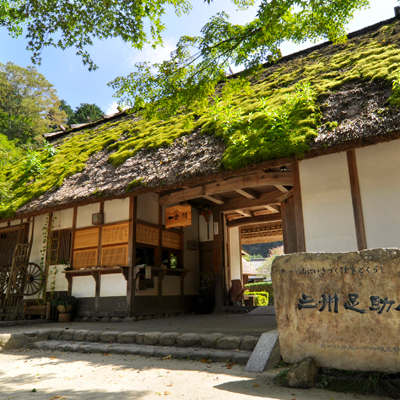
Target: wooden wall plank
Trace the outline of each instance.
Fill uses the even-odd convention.
[[[358,249],[359,251],[367,248],[366,234],[365,229],[362,206],[357,167],[356,157],[354,149],[347,152],[347,159],[350,182],[351,193],[355,226]]]

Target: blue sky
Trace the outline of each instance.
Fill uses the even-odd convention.
[[[236,12],[236,7],[228,0],[216,0],[209,6],[201,0],[193,0],[193,8],[189,15],[178,17],[171,11],[165,15],[164,47],[154,50],[148,45],[141,51],[133,50],[120,40],[116,39],[101,42],[97,41],[93,47],[89,50],[93,59],[99,67],[97,71],[89,72],[76,55],[73,48],[65,51],[47,48],[42,52],[42,64],[36,68],[54,85],[60,99],[65,99],[74,109],[81,103],[95,103],[108,113],[115,111],[116,100],[113,96],[114,90],[106,85],[116,77],[129,74],[135,62],[146,61],[157,62],[167,58],[181,35],[197,35],[202,27],[212,15],[225,10],[231,17],[231,22],[244,24],[254,18],[257,8]],[[356,13],[354,20],[349,24],[349,32],[357,30],[394,16],[394,6],[398,5],[398,0],[371,0],[371,8]],[[9,61],[24,67],[31,65],[30,58],[31,54],[25,50],[26,42],[24,38],[12,39],[7,33],[5,29],[0,29],[0,62],[5,63]],[[308,43],[298,47],[286,42],[282,47],[283,56],[312,45]]]

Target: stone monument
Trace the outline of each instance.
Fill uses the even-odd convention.
[[[282,357],[286,362],[297,363],[309,357],[314,358],[320,366],[351,370],[400,372],[400,248],[376,249],[345,253],[303,253],[277,257],[273,262],[272,275],[277,323]]]

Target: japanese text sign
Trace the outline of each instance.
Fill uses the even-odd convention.
[[[192,224],[192,214],[190,205],[178,205],[180,206],[166,207],[165,210],[165,225],[166,229],[174,227],[188,226]]]

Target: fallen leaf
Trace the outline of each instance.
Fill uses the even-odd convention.
[[[164,391],[164,395],[169,395],[172,394],[168,391]]]
[[[154,393],[159,396],[162,396],[162,393],[158,392]]]
[[[55,395],[57,396],[54,396],[48,400],[64,399],[66,399],[66,398],[65,396]]]
[[[171,384],[167,385],[167,387],[172,387],[173,385],[174,384]]]
[[[57,357],[53,356],[52,355],[51,359],[57,359]]]
[[[102,356],[108,356],[110,354],[108,353],[103,353]]]
[[[253,387],[259,387],[259,384],[254,384]]]
[[[172,355],[168,355],[168,356],[162,358],[162,360],[167,360],[172,358]]]
[[[211,363],[211,360],[209,359],[203,359],[205,358],[201,359],[201,362],[204,363]]]

